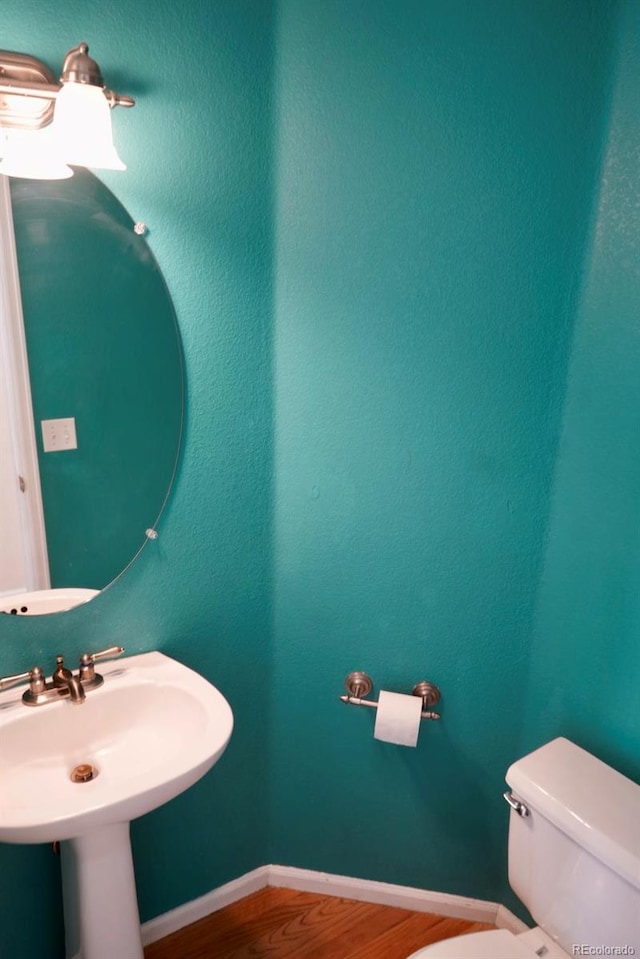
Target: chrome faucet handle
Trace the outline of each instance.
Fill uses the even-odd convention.
[[[94,664],[96,660],[114,658],[120,655],[126,650],[123,646],[115,645],[104,650],[93,653],[83,653],[80,659],[79,677],[82,683],[92,683],[97,686],[102,682],[102,678],[95,673]]]
[[[17,684],[29,682],[31,678],[31,670],[22,673],[4,677],[0,677],[0,690],[5,689]]]
[[[126,650],[123,646],[115,645],[101,651],[93,653],[85,653],[82,655],[81,660],[87,660],[94,661],[109,658],[114,658],[120,655]]]
[[[44,676],[40,667],[37,666],[23,673],[5,677],[0,677],[0,690],[22,683],[29,683],[31,692],[38,693],[44,690],[45,686]]]

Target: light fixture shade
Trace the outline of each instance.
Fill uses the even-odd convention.
[[[50,126],[37,130],[0,130],[0,174],[28,179],[64,179],[73,176],[73,171],[60,157],[57,141]]]
[[[66,164],[104,169],[125,170],[125,166],[114,147],[109,103],[101,87],[71,81],[63,84],[57,97],[52,128],[60,146]]]

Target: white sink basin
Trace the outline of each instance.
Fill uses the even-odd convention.
[[[1,601],[0,610],[5,613],[17,615],[38,615],[66,611],[88,601],[98,595],[99,591],[95,589],[66,587],[61,587],[4,596]]]
[[[202,777],[223,753],[233,729],[232,709],[219,691],[198,674],[161,653],[151,652],[100,665],[105,685],[88,692],[84,703],[75,706],[67,699],[35,707],[25,706],[21,700],[22,689],[0,693],[0,842],[36,843],[77,838],[104,824],[127,822],[167,802]],[[90,764],[96,771],[95,778],[87,782],[71,782],[71,771],[80,764]]]
[[[60,840],[65,930],[66,959],[143,959],[128,822],[181,793],[205,774],[222,754],[231,736],[233,721],[232,709],[219,691],[195,672],[157,651],[119,660],[99,667],[105,684],[87,692],[85,702],[75,705],[67,698],[32,707],[22,704],[22,689],[0,692],[0,842],[36,843]],[[71,772],[78,766],[92,767],[95,778],[82,782],[71,781]]]

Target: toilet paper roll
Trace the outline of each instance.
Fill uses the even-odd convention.
[[[422,705],[422,698],[412,695],[400,694],[382,690],[379,695],[377,712],[374,731],[374,737],[379,740],[400,745],[415,747],[417,743],[420,728]]]

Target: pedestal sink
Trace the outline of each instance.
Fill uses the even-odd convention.
[[[101,668],[105,685],[88,693],[85,702],[77,706],[66,699],[29,708],[22,703],[20,689],[0,693],[0,842],[31,843],[61,841],[67,959],[143,959],[128,822],[170,800],[201,778],[221,756],[231,736],[233,721],[231,708],[220,692],[197,673],[161,653],[151,652],[109,663]]]

